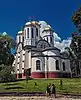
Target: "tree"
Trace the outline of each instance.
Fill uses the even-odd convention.
[[[72,20],[74,24],[78,30],[78,32],[81,32],[81,7],[78,7],[80,8],[76,11],[72,17]]]
[[[14,58],[14,57],[11,53],[11,48],[15,48],[16,47],[16,43],[12,37],[11,37],[7,34],[4,35],[0,34],[0,81],[4,82],[11,81],[15,80],[15,74],[14,76],[11,72],[13,71],[12,65]]]
[[[77,76],[77,72],[76,67],[77,69],[77,62],[76,64],[77,59],[75,54],[73,50],[69,47],[66,47],[65,50],[66,50],[68,54],[68,58],[70,59],[71,73],[71,77],[73,77]]]
[[[73,70],[75,74],[75,75],[79,77],[80,76],[81,78],[81,6],[74,14],[72,17],[72,20],[77,30],[77,31],[72,33],[72,40],[70,46],[71,49],[74,55],[74,57],[71,63],[72,65],[70,66],[74,66],[73,69]]]
[[[15,48],[16,44],[13,38],[8,35],[9,34],[3,35],[0,34],[0,66],[1,64],[8,65],[12,65],[13,60],[14,58],[12,54],[11,53],[11,48]]]
[[[11,66],[4,65],[0,65],[0,68],[2,68],[0,71],[0,82],[6,82],[15,81],[16,78],[14,74],[10,73],[13,72],[13,68],[12,70]]]

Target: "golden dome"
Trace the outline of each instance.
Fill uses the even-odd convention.
[[[35,25],[40,26],[40,23],[36,21],[30,21],[32,22],[28,22],[24,25]]]
[[[24,32],[22,30],[18,32],[18,34],[22,34]]]
[[[49,25],[45,27],[44,30],[52,30],[51,26]]]

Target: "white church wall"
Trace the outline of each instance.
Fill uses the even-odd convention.
[[[28,55],[29,61],[29,67],[27,68],[31,68],[32,67],[32,63],[31,52],[28,53],[29,57]]]
[[[70,60],[65,60],[66,67],[66,71],[69,72],[71,72],[70,65]]]
[[[49,67],[48,71],[56,71],[55,60],[53,57],[49,57],[48,61],[48,65]]]
[[[19,35],[17,35],[16,38],[16,42],[18,45],[19,41]]]
[[[22,62],[22,68],[24,68],[24,62]]]
[[[24,73],[24,68],[22,68],[22,73]]]
[[[18,69],[17,72],[18,75],[20,73]]]
[[[56,69],[56,71],[60,71],[61,73],[61,61],[60,57],[55,57],[55,67],[56,65],[56,60],[58,60],[59,64],[59,70]]]
[[[25,56],[24,67],[25,69],[29,68],[29,54],[27,49],[25,52]]]
[[[43,72],[45,70],[44,65],[44,59],[41,57],[36,57],[38,58],[34,57],[36,58],[32,58],[32,72]],[[39,60],[40,60],[40,70],[36,70],[36,61]]]
[[[47,51],[44,51],[43,53],[44,55],[53,56],[60,56],[60,51],[58,50],[51,50]]]
[[[33,25],[32,26],[31,25],[30,26],[27,26],[24,28],[24,37],[25,39],[24,39],[24,46],[28,45],[35,46],[35,42],[37,38],[39,40],[40,37],[40,34],[39,33],[40,33],[39,28],[38,26],[33,26]],[[36,28],[38,28],[38,37],[36,37]],[[33,38],[32,38],[32,32],[31,32],[31,29],[33,29]],[[28,29],[29,29],[29,34],[28,34]],[[28,36],[29,35],[29,36]]]
[[[18,44],[17,53],[21,52],[22,48],[22,44],[20,42],[19,46]]]
[[[66,59],[62,59],[61,65],[61,69],[63,72],[67,72],[70,73],[71,72],[70,65],[70,60]],[[63,71],[63,61],[65,64],[65,71]]]

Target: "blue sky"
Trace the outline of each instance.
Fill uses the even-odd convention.
[[[76,30],[75,29],[71,20],[71,17],[73,14],[78,8],[81,4],[81,0],[0,0],[0,32],[6,32],[10,35],[14,37],[15,37],[17,32],[19,31],[20,27],[24,25],[26,21],[30,20],[29,19],[29,16],[34,16],[35,18],[35,20],[44,20],[53,27],[54,31],[63,39],[69,37],[70,37],[72,32]]]

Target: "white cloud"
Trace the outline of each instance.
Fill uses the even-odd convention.
[[[62,51],[64,51],[65,46],[66,47],[69,47],[71,42],[71,37],[66,39],[65,39],[60,42],[61,41],[55,41],[54,46],[58,48]]]
[[[53,34],[54,36],[54,41],[61,41],[61,39],[58,35],[58,34],[54,32]]]

